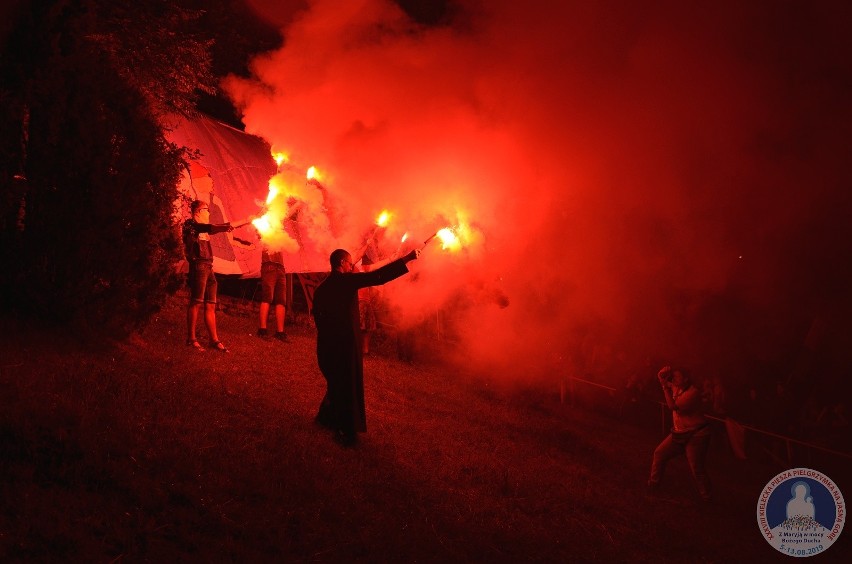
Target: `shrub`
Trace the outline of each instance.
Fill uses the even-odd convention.
[[[150,68],[139,74],[145,83],[128,79],[128,61],[121,62],[115,38],[141,35],[119,27],[132,20],[107,12],[111,3],[57,2],[21,12],[19,24],[5,46],[5,53],[27,53],[20,60],[4,56],[2,72],[9,79],[0,94],[3,101],[3,147],[10,150],[4,154],[2,214],[0,223],[3,267],[0,276],[0,307],[44,319],[121,334],[146,321],[179,282],[173,266],[180,255],[179,237],[172,214],[183,151],[166,141],[157,117],[169,106],[153,103],[154,92],[163,93],[171,83],[165,80],[158,88],[151,77],[159,74]],[[168,46],[148,45],[153,50],[146,63],[162,65],[162,77],[177,74],[183,66],[169,71],[163,56]],[[203,49],[197,50],[201,72],[208,68]],[[133,60],[146,65],[144,56]]]

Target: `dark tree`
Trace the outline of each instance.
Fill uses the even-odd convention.
[[[2,164],[0,211],[0,305],[6,310],[86,327],[103,329],[120,336],[145,321],[179,283],[173,267],[180,254],[173,210],[183,153],[164,138],[159,118],[168,113],[191,114],[199,92],[214,92],[209,55],[211,41],[194,38],[187,30],[200,13],[185,11],[166,1],[127,3],[104,0],[23,1],[6,8],[15,24],[6,26],[1,60]]]

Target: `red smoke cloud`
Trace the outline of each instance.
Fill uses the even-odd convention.
[[[796,153],[797,165],[787,159],[805,122],[812,120],[808,106],[825,99],[820,91],[790,90],[788,72],[820,47],[787,61],[776,49],[813,38],[779,33],[775,26],[796,25],[801,14],[756,3],[511,2],[461,3],[456,22],[440,27],[419,27],[397,5],[385,0],[336,1],[316,0],[282,29],[285,47],[253,61],[253,79],[228,78],[224,86],[242,112],[247,131],[262,136],[300,167],[315,165],[327,175],[324,184],[340,211],[334,244],[354,250],[382,208],[395,214],[386,238],[395,242],[404,231],[420,243],[441,227],[466,225],[469,237],[463,250],[453,253],[431,244],[413,267],[418,276],[388,286],[388,295],[412,317],[441,309],[453,311],[467,361],[533,375],[558,370],[593,370],[583,347],[613,346],[638,357],[648,354],[677,355],[684,361],[701,361],[722,346],[724,327],[704,327],[706,299],[740,285],[737,296],[761,312],[786,299],[777,284],[779,253],[766,247],[803,227],[814,196],[802,187],[808,168],[801,159],[821,160],[818,155]],[[832,12],[804,8],[818,27],[830,25]],[[828,98],[833,110],[841,107],[840,99]]]

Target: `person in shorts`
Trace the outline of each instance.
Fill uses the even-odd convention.
[[[233,228],[230,223],[214,224],[209,223],[210,214],[209,204],[201,200],[195,200],[190,205],[191,217],[183,225],[183,239],[186,258],[189,264],[188,282],[190,293],[187,315],[187,337],[186,344],[202,352],[204,348],[197,339],[196,329],[198,318],[203,307],[204,322],[210,339],[210,346],[222,352],[229,352],[219,338],[216,325],[217,281],[213,269],[213,253],[210,241],[210,236],[217,233],[230,232]]]
[[[259,327],[256,334],[260,337],[268,337],[268,330],[267,325],[271,306],[274,306],[275,330],[274,338],[286,343],[289,340],[285,331],[286,295],[287,288],[286,271],[281,251],[273,251],[264,246],[262,253],[261,274],[261,301],[259,311]]]

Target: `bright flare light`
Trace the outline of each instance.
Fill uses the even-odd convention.
[[[282,178],[279,174],[271,178],[268,183],[268,194],[266,200],[266,210],[263,216],[252,221],[252,223],[258,230],[262,237],[270,235],[272,232],[276,214],[271,215],[270,206],[273,202],[282,192]]]
[[[271,183],[269,185],[269,191],[266,200],[267,205],[271,203],[275,199],[279,193],[279,189]]]
[[[387,210],[383,210],[379,215],[376,220],[376,225],[380,227],[386,227],[390,219],[390,214]]]
[[[404,243],[407,240],[408,236],[408,232],[404,233],[400,241],[400,243]]]
[[[457,250],[461,248],[461,244],[458,238],[452,230],[448,227],[439,230],[436,235],[441,240],[443,249]]]
[[[279,153],[273,153],[272,155],[278,166],[280,167],[282,163],[287,161],[288,159],[286,155],[286,154],[278,152]]]
[[[309,180],[318,179],[318,172],[315,166],[312,166],[307,170],[306,177]]]
[[[266,201],[268,207],[282,192],[285,187],[283,175],[277,174],[271,178],[268,183],[268,193]]]
[[[252,221],[252,223],[257,229],[261,234],[261,236],[269,236],[272,232],[272,227],[269,220],[268,214],[263,216]]]

